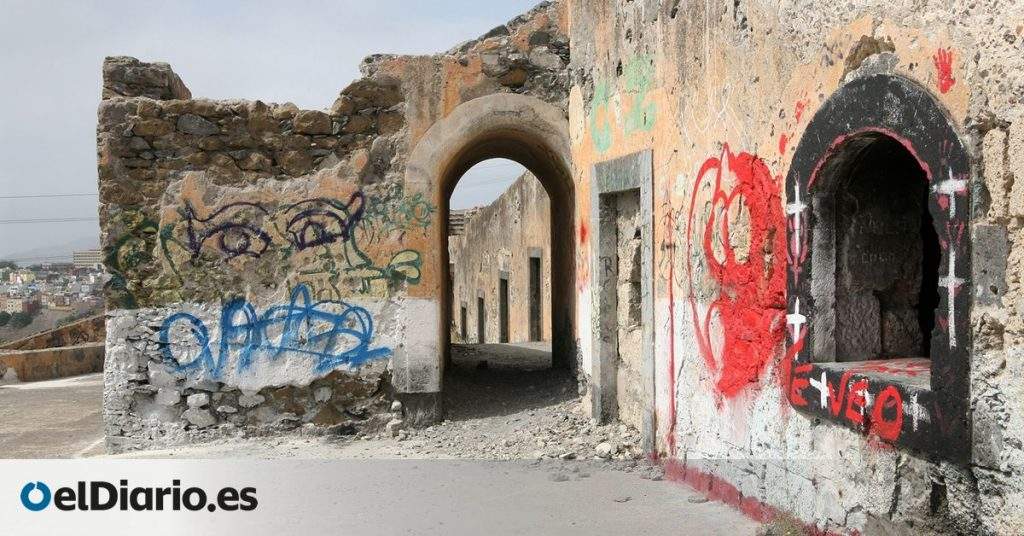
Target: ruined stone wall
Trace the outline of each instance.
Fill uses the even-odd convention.
[[[87,342],[85,343],[37,349],[7,350],[0,350],[0,382],[9,381],[40,381],[99,372],[103,370],[105,345],[101,342]]]
[[[786,2],[572,1],[570,7],[572,52],[569,109],[580,246],[576,277],[582,295],[596,297],[599,266],[592,228],[594,165],[650,149],[653,155],[654,368],[656,449],[671,459],[672,472],[760,519],[785,510],[823,531],[875,534],[886,531],[1015,534],[1023,531],[1024,410],[1009,402],[1021,398],[1022,345],[1020,301],[1021,213],[1021,96],[1024,92],[1022,6],[1015,3]],[[852,365],[814,362],[817,341],[805,340],[805,327],[821,323],[807,301],[795,302],[810,277],[821,278],[820,249],[805,238],[807,191],[826,156],[847,139],[835,136],[842,126],[863,124],[890,136],[872,123],[906,126],[901,142],[927,167],[930,206],[943,248],[940,297],[932,343],[946,349],[931,360]],[[578,304],[579,326],[601,326],[594,298]],[[585,373],[598,365],[588,338],[581,338]],[[922,115],[907,102],[938,112]]]
[[[509,342],[525,342],[530,340],[530,258],[540,258],[540,340],[551,341],[551,298],[550,203],[544,188],[536,178],[527,173],[522,176],[491,204],[482,208],[469,219],[461,236],[453,238],[449,260],[450,266],[454,266],[453,279],[452,342],[479,342],[477,298],[483,295],[485,306],[485,341],[489,343],[499,342],[499,279],[506,276],[509,287]],[[464,305],[467,309],[466,338],[462,338],[461,309]]]
[[[88,342],[103,342],[105,335],[105,317],[101,314],[73,322],[69,324],[1,345],[0,350],[32,350],[76,345]]]
[[[363,77],[347,86],[328,111],[300,110],[292,104],[196,99],[167,65],[114,56],[106,61],[97,132],[101,233],[109,273],[104,408],[108,446],[113,450],[213,436],[237,428],[285,428],[307,423],[353,428],[379,426],[388,397],[405,399],[408,419],[436,419],[439,401],[444,281],[440,280],[447,192],[436,175],[407,179],[406,158],[432,126],[466,102],[495,93],[519,94],[563,108],[567,93],[568,44],[563,6],[546,3],[479,38],[436,56],[371,56],[360,66]]]

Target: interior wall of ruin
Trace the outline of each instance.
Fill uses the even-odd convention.
[[[519,178],[493,202],[477,211],[466,223],[462,234],[451,239],[449,249],[449,266],[453,268],[452,276],[453,286],[451,340],[455,342],[476,343],[481,340],[478,331],[478,298],[483,296],[485,307],[485,342],[494,343],[500,340],[499,281],[503,277],[508,280],[509,307],[509,343],[530,342],[530,258],[540,258],[540,340],[551,341],[551,247],[550,203],[547,193],[537,178],[528,173]],[[462,338],[461,307],[466,307],[466,337]]]

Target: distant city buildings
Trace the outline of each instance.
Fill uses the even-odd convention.
[[[98,249],[78,251],[73,252],[73,264],[75,268],[87,268],[99,270],[102,269],[103,261],[102,251]]]
[[[26,285],[35,281],[36,275],[33,271],[26,269],[18,269],[20,270],[11,271],[8,277],[9,283],[17,285]]]
[[[0,309],[10,314],[23,313],[34,315],[45,309],[57,311],[73,311],[79,308],[99,304],[100,294],[106,279],[102,264],[101,255],[98,250],[73,252],[74,263],[52,263],[38,264],[27,267],[18,267],[11,265],[0,268]]]
[[[19,313],[34,314],[38,312],[40,308],[40,301],[37,295],[27,297],[8,297],[3,299],[3,310],[12,315]]]

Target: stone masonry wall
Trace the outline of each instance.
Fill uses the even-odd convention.
[[[568,83],[564,6],[544,2],[529,13],[438,56],[371,56],[360,66],[363,77],[347,86],[328,111],[301,110],[291,104],[196,99],[167,65],[118,56],[106,59],[97,131],[101,233],[109,273],[104,408],[108,446],[114,450],[214,436],[242,427],[251,430],[287,428],[306,423],[336,427],[343,431],[382,425],[390,397],[406,400],[406,418],[412,421],[436,419],[439,409],[441,334],[441,186],[436,178],[407,184],[404,159],[433,124],[467,101],[494,93],[518,93],[564,107]]]
[[[824,532],[871,534],[951,533],[1016,534],[1023,532],[1024,410],[1010,402],[1021,398],[1022,338],[1021,284],[1024,130],[1020,99],[1024,91],[1024,7],[1015,2],[787,2],[571,1],[569,14],[572,51],[569,111],[581,252],[577,265],[582,296],[594,296],[596,244],[588,242],[593,164],[650,149],[654,159],[654,323],[657,447],[677,475],[762,520],[784,510]],[[958,360],[950,366],[879,370],[847,369],[855,378],[796,360],[801,322],[814,322],[787,294],[787,278],[801,261],[799,215],[809,199],[795,197],[787,182],[799,145],[820,143],[807,127],[836,94],[874,76],[903,81],[939,109],[957,135],[938,141],[920,129],[901,142],[929,161],[931,210],[951,222],[936,229],[943,243],[942,296],[933,343],[957,343]],[[968,435],[944,442],[942,430],[963,425],[900,393],[966,383],[970,393],[948,403],[966,408]],[[913,124],[924,119],[888,102],[894,92],[861,101],[885,122]],[[973,244],[973,264],[949,264],[950,239]],[[934,431],[915,447],[900,446],[900,432],[915,434],[919,424]],[[579,326],[598,326],[598,310],[587,301],[579,305]],[[583,337],[584,372],[591,368],[589,341]],[[954,160],[957,146],[965,147],[966,164]],[[861,117],[836,118],[836,125],[857,123]],[[881,397],[877,386],[893,386]],[[964,458],[943,454],[950,448]]]
[[[509,289],[509,343],[530,341],[529,261],[531,257],[539,255],[541,264],[541,340],[551,341],[551,307],[550,202],[544,188],[536,178],[527,173],[522,176],[493,202],[475,213],[466,224],[464,232],[451,240],[449,263],[454,267],[451,341],[475,343],[480,340],[477,331],[477,297],[484,296],[486,323],[486,343],[499,342],[499,277],[507,274]],[[467,307],[467,338],[461,338],[461,306]]]
[[[101,314],[73,322],[69,324],[28,337],[0,345],[0,350],[32,350],[76,345],[89,342],[103,342],[105,335],[105,326],[104,315]]]

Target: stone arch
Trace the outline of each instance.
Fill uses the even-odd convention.
[[[439,324],[436,378],[439,384],[450,336],[448,321],[451,305],[444,284],[448,280],[447,221],[449,198],[461,176],[478,162],[493,158],[506,158],[520,163],[538,178],[549,196],[551,207],[552,354],[554,366],[574,370],[576,366],[576,349],[575,238],[574,233],[576,208],[571,170],[571,148],[566,113],[563,109],[533,97],[515,94],[494,94],[470,100],[456,107],[449,115],[433,124],[415,145],[408,160],[406,171],[406,188],[432,192],[434,202],[439,208],[433,239],[436,249],[427,260],[438,275],[434,296],[438,296]]]
[[[970,190],[971,167],[968,153],[945,109],[926,88],[902,76],[878,74],[852,80],[833,93],[811,120],[796,149],[786,180],[788,265],[787,269],[789,398],[794,407],[912,449],[954,459],[962,459],[970,451],[969,395],[971,279]],[[942,248],[938,265],[938,305],[930,338],[930,359],[887,359],[836,363],[835,275],[838,268],[836,237],[848,231],[838,229],[833,207],[839,178],[881,140],[900,150],[919,166],[926,183],[925,209]],[[855,255],[846,250],[847,263]]]

